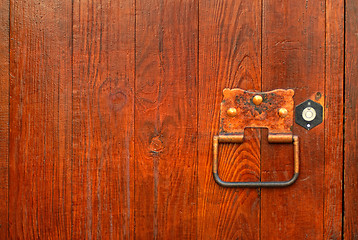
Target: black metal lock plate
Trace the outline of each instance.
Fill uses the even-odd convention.
[[[309,130],[322,123],[323,119],[323,109],[322,105],[311,100],[306,100],[306,101],[296,106],[295,113],[295,120],[297,124],[303,127],[308,130]]]

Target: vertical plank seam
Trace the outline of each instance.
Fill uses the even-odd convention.
[[[9,14],[8,15],[8,25],[9,23],[8,32],[8,82],[8,130],[7,128],[8,134],[8,140],[7,145],[8,147],[7,152],[8,150],[7,157],[7,181],[8,179],[7,186],[7,223],[6,236],[8,239],[9,235],[9,228],[10,230],[9,221],[9,216],[10,210],[9,212],[10,186],[10,175],[9,166],[10,146],[10,79],[11,75],[10,70],[11,72],[10,63],[11,63],[10,58],[11,35],[11,0],[9,0],[8,3]]]
[[[136,180],[135,182],[136,176],[136,158],[135,154],[136,138],[136,111],[135,107],[136,105],[136,101],[137,85],[136,87],[137,77],[136,73],[137,67],[137,35],[137,0],[134,0],[134,36],[133,34],[134,40],[134,63],[133,71],[134,69],[133,84],[133,110],[132,108],[133,114],[133,153],[132,151],[133,157],[132,159],[133,163],[133,194],[132,192],[133,200],[133,239],[136,239],[136,210],[135,206],[136,202]],[[130,235],[129,238],[130,240]]]
[[[324,240],[326,234],[325,232],[326,228],[325,223],[325,211],[326,203],[325,205],[326,195],[325,185],[326,169],[326,140],[327,122],[328,122],[324,117],[324,140],[323,138],[324,145],[324,149],[323,170],[323,177],[322,181],[323,185],[323,200],[322,198],[323,204],[323,219],[322,223],[323,231],[323,238]],[[324,45],[325,43],[324,62],[325,60],[324,69],[324,97],[323,101],[324,105],[323,104],[324,113],[326,109],[327,89],[326,90],[327,77],[327,0],[325,0],[325,40]]]
[[[198,230],[199,202],[199,101],[200,81],[199,79],[200,75],[199,71],[200,57],[200,43],[199,39],[200,35],[200,0],[197,0],[197,53],[196,60],[197,64],[196,69],[196,78],[197,76],[196,83],[196,135],[196,168],[195,172],[196,178],[196,187],[197,185],[196,194],[196,214],[195,239],[199,238],[198,237]]]
[[[343,165],[342,168],[342,218],[341,233],[342,231],[341,238],[342,240],[344,239],[344,235],[345,233],[344,229],[345,219],[345,142],[346,114],[346,17],[347,19],[346,8],[347,0],[344,0],[344,11],[343,9],[344,13],[343,19],[344,17],[343,30],[343,82],[343,133],[343,142],[342,151],[343,149],[342,160]]]
[[[56,79],[58,80],[57,91],[57,101],[58,107],[57,111],[58,117],[57,122],[58,126],[57,133],[58,142],[57,151],[57,157],[59,162],[61,161],[60,152],[61,147],[60,146],[60,105],[61,104],[60,97],[60,92],[61,76],[60,76]],[[54,177],[52,180],[52,184],[51,188],[54,189]],[[64,166],[65,166],[67,156],[65,154]],[[65,171],[67,170],[66,167],[64,167],[63,172],[64,170],[64,174],[66,177],[66,175]],[[66,235],[66,226],[64,223],[64,229],[63,229]],[[65,209],[62,209],[64,214],[65,214],[67,208],[63,208]],[[53,174],[54,172],[54,166],[55,164],[53,162]],[[65,215],[63,216],[60,216],[60,218],[64,218]],[[65,197],[64,197],[63,201],[66,202]],[[60,236],[61,235],[57,235],[58,239]],[[51,195],[52,199],[55,197]],[[66,189],[66,182],[65,184],[64,183]],[[66,148],[65,146],[65,150],[66,152]],[[60,232],[57,233],[60,234]],[[55,152],[54,155],[56,154]],[[65,222],[64,219],[63,221]],[[51,194],[53,195],[53,193]]]
[[[261,0],[261,17],[260,22],[261,20],[261,24],[260,29],[261,27],[260,34],[260,60],[260,76],[261,80],[260,87],[261,91],[263,90],[262,85],[263,87],[263,35],[264,15],[264,0]],[[262,193],[261,188],[258,189],[259,193],[260,208],[259,213],[259,239],[261,240],[262,236],[261,238],[262,212],[262,200],[261,202],[262,197]],[[259,130],[260,144],[260,170],[259,177],[260,181],[262,181],[261,177],[262,167],[262,134],[263,130],[261,129]]]
[[[73,108],[74,101],[73,96],[73,84],[74,76],[73,78],[74,69],[73,65],[74,61],[74,38],[73,40],[74,32],[74,4],[74,0],[72,0],[71,3],[71,139],[70,147],[71,145],[71,152],[70,157],[71,155],[70,164],[70,191],[71,197],[70,220],[70,225],[71,223],[70,230],[70,236],[71,240],[73,239],[73,188],[72,190],[73,182],[72,184],[73,176],[73,140],[74,132],[73,121],[74,117]]]

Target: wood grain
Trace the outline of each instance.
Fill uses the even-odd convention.
[[[12,0],[10,4],[11,20],[10,39],[10,128],[9,175],[9,239],[64,239],[70,237],[71,224],[70,213],[71,208],[70,195],[71,190],[70,179],[71,168],[69,155],[70,147],[70,136],[66,137],[60,131],[65,131],[71,135],[71,6],[71,1],[61,1],[49,0],[45,2]]]
[[[345,161],[344,166],[344,239],[358,239],[358,223],[357,219],[358,207],[358,193],[357,189],[358,183],[358,167],[357,163],[358,155],[357,143],[358,135],[357,121],[358,117],[358,60],[357,56],[358,50],[358,42],[357,37],[358,27],[357,23],[358,15],[358,2],[353,0],[347,0],[345,10],[346,10],[345,41],[345,131],[344,135],[345,139],[344,151],[344,157]]]
[[[220,187],[214,180],[212,174],[212,163],[213,157],[212,152],[213,136],[218,134],[220,103],[222,99],[222,92],[224,88],[241,88],[250,90],[261,90],[261,5],[259,1],[237,0],[220,1],[216,0],[200,0],[199,5],[199,93],[198,112],[199,116],[198,167],[198,239],[260,239],[260,204],[259,191],[255,189],[230,189]],[[219,144],[219,174],[222,179],[228,181],[258,181],[260,177],[260,130],[248,129],[245,133],[245,141],[242,145],[236,144]]]
[[[74,1],[73,8],[73,152],[72,175],[72,239],[128,239],[133,238],[133,230],[131,226],[133,218],[131,199],[133,195],[133,148],[134,58],[134,1],[104,1]]]
[[[135,239],[196,239],[196,225],[197,193],[196,181],[197,163],[197,62],[198,40],[198,5],[196,0],[179,1],[147,0],[136,0],[136,85],[135,120],[135,202],[134,206],[135,216]]]
[[[281,0],[132,0],[70,1],[0,0],[0,239],[266,239],[358,239],[357,215],[358,211],[357,121],[358,117],[358,44],[357,37],[358,2],[354,0],[285,1]],[[290,187],[281,189],[227,189],[216,184],[212,175],[212,150],[213,136],[218,134],[220,104],[224,87],[266,91],[280,88],[294,88],[296,105],[310,98],[324,106],[324,122],[309,131],[295,124],[292,131],[300,137],[301,173],[296,183]],[[267,144],[267,130],[246,129],[244,144],[219,144],[219,176],[226,181],[266,181],[291,179],[293,166],[293,146],[289,144]],[[342,192],[342,177],[344,177],[344,204]]]
[[[330,240],[337,239],[342,239],[342,211],[343,201],[342,197],[343,163],[343,122],[344,78],[344,0],[328,0],[326,3],[326,61],[325,116],[325,145],[324,200],[324,239]]]
[[[1,0],[0,3],[0,87],[1,85],[0,92],[0,239],[8,239],[8,162],[9,140],[9,126],[8,128],[9,122],[9,0]]]
[[[317,93],[324,95],[325,91],[325,1],[321,0],[315,1],[289,1],[263,0],[263,25],[262,40],[263,44],[262,57],[262,70],[263,74],[262,89],[266,91],[278,88],[293,88],[295,92],[295,105],[299,104],[307,99],[314,99]],[[284,235],[284,239],[323,239],[323,213],[325,134],[324,123],[308,131],[295,124],[293,130],[294,134],[298,135],[300,139],[300,176],[296,183],[288,188],[278,189],[262,189],[261,202],[261,239],[281,239]],[[261,155],[261,181],[277,180],[281,181],[290,179],[293,171],[293,161],[292,144],[268,144],[266,140],[262,142]],[[324,96],[318,102],[324,105]]]

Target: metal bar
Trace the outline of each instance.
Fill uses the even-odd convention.
[[[257,182],[228,182],[221,180],[218,174],[218,148],[219,142],[227,142],[234,143],[233,139],[237,140],[236,143],[243,143],[243,135],[236,135],[236,137],[232,136],[214,136],[213,151],[214,154],[213,159],[213,175],[215,180],[220,186],[225,187],[246,187],[250,188],[271,187],[286,187],[291,185],[298,179],[299,173],[299,140],[298,136],[286,135],[275,135],[269,136],[269,143],[293,143],[294,147],[294,172],[293,176],[290,180],[286,181]]]

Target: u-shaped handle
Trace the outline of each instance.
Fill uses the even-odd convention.
[[[269,143],[293,143],[294,147],[294,175],[290,180],[286,181],[257,182],[228,182],[221,180],[218,174],[218,147],[219,143],[243,143],[244,139],[244,135],[221,135],[217,136],[214,136],[213,147],[213,175],[215,180],[220,186],[225,187],[245,187],[249,188],[272,187],[284,187],[292,185],[297,179],[299,175],[299,141],[298,136],[286,135],[269,135],[268,139]]]

